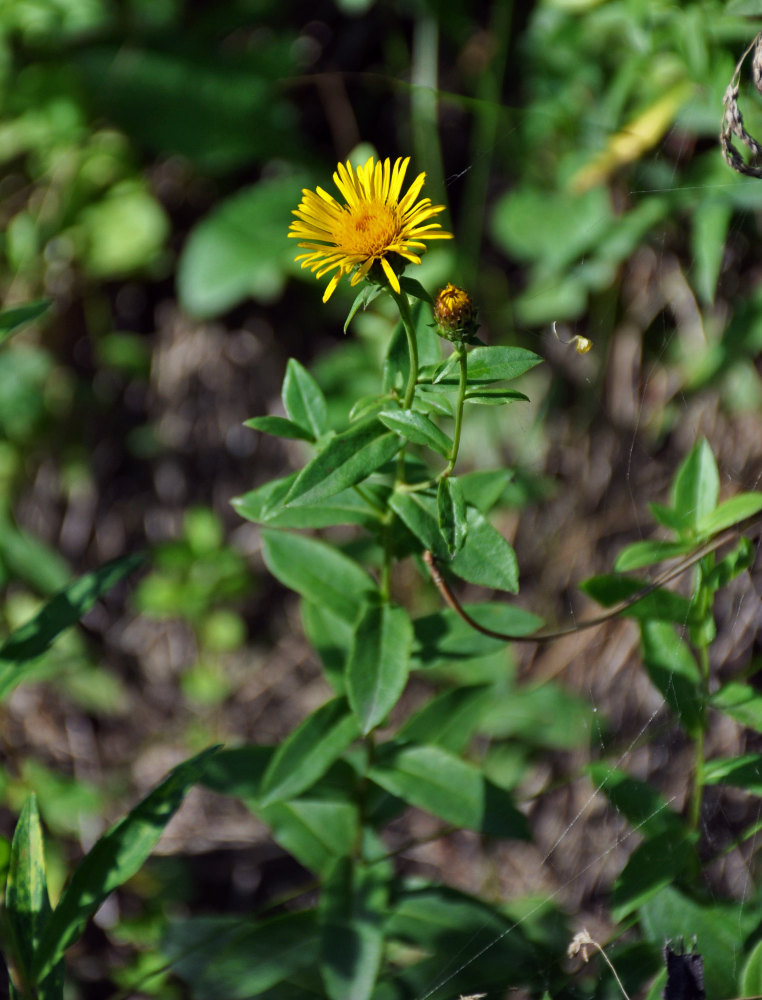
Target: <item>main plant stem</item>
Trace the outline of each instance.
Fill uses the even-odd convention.
[[[465,346],[461,344],[459,348],[459,385],[455,416],[455,425],[453,437],[453,445],[448,464],[441,477],[449,476],[453,470],[457,460],[460,444],[462,428],[462,422],[467,385],[467,357]]]

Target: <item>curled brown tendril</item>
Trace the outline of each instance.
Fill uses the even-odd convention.
[[[601,615],[578,622],[573,625],[528,635],[514,635],[493,630],[477,622],[462,606],[444,578],[433,554],[427,549],[423,555],[433,581],[446,604],[466,623],[480,633],[499,640],[517,642],[549,642],[605,623],[625,611],[660,587],[676,578],[708,555],[754,528],[754,534],[759,534],[762,529],[762,519],[759,514],[753,516],[711,538],[673,566],[663,571],[650,583],[634,594],[610,607]]]

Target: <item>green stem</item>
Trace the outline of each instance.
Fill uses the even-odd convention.
[[[390,292],[396,302],[407,337],[409,356],[409,373],[403,403],[404,409],[409,409],[412,405],[418,374],[419,365],[417,339],[411,309],[405,292],[397,293],[390,288]]]
[[[698,831],[703,793],[705,766],[705,732],[706,728],[705,707],[708,702],[710,669],[708,647],[704,645],[699,645],[696,650],[701,680],[701,699],[704,710],[699,729],[694,736],[694,758],[691,793],[688,818],[690,827],[693,831]]]
[[[462,428],[462,422],[467,385],[467,356],[465,347],[461,344],[459,358],[459,385],[455,416],[455,426],[453,438],[453,446],[448,464],[443,473],[443,477],[449,476],[453,470],[457,460],[460,444]]]

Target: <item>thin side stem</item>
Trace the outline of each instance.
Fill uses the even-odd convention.
[[[465,349],[461,344],[459,358],[459,385],[455,416],[455,426],[453,438],[453,446],[448,464],[443,473],[443,477],[449,476],[453,470],[457,460],[460,444],[462,428],[462,422],[467,384],[467,355]]]

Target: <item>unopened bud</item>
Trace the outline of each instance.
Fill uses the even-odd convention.
[[[477,310],[472,300],[466,291],[448,283],[438,294],[434,303],[434,314],[439,334],[446,339],[457,342],[469,342],[474,338],[477,326]]]

